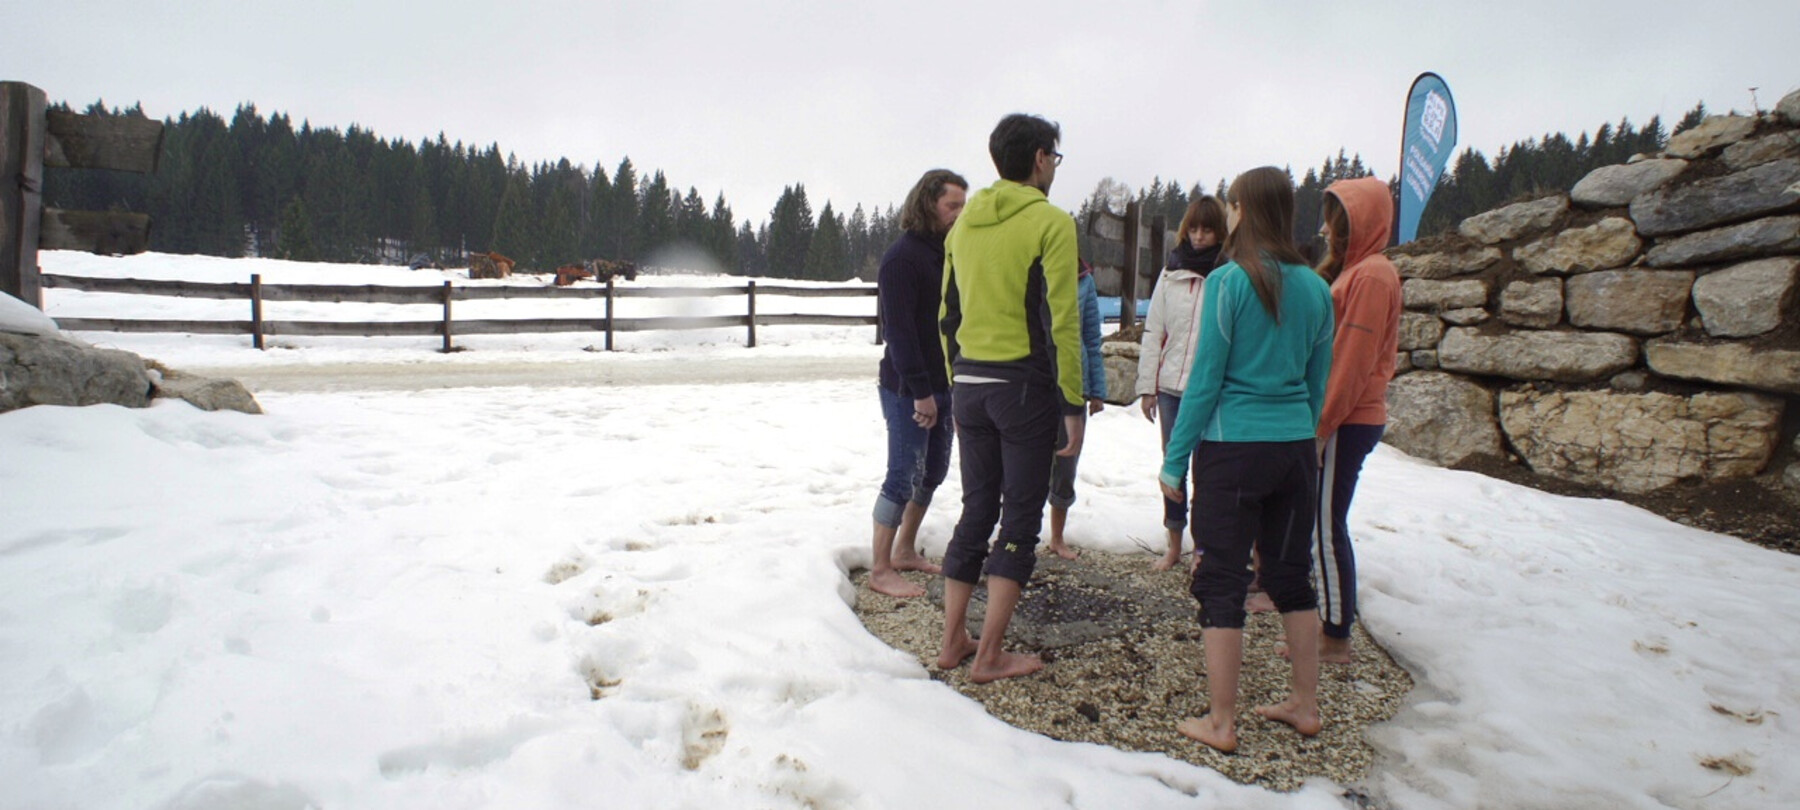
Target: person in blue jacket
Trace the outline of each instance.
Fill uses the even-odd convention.
[[[945,237],[964,206],[968,184],[962,176],[941,168],[925,173],[909,193],[900,216],[903,233],[884,255],[878,274],[878,307],[885,347],[879,368],[879,392],[888,438],[886,474],[873,510],[873,535],[869,585],[875,591],[894,597],[917,597],[926,591],[900,574],[907,569],[936,575],[942,571],[916,550],[917,533],[935,491],[947,475],[954,431],[949,379],[937,322],[941,301]]]
[[[1087,413],[1091,416],[1103,410],[1106,391],[1106,378],[1101,350],[1102,334],[1102,319],[1099,310],[1097,288],[1092,265],[1083,259],[1080,263],[1077,292],[1081,324],[1083,384]],[[1054,458],[1047,501],[1050,507],[1049,551],[1064,559],[1075,560],[1079,554],[1066,544],[1063,536],[1069,508],[1075,501],[1074,483],[1079,459],[1079,454],[1072,456],[1058,456]],[[1066,431],[1059,430],[1058,448],[1067,444]]]

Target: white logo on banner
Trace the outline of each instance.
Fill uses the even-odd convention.
[[[1430,141],[1434,151],[1438,148],[1449,113],[1449,107],[1446,99],[1435,91],[1429,91],[1421,115],[1421,128]]]

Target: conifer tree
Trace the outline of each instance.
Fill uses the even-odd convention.
[[[814,280],[839,281],[850,277],[846,236],[841,222],[828,200],[821,212],[817,226],[808,247],[803,277]]]

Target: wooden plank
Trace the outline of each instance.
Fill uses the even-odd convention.
[[[720,287],[617,287],[613,295],[618,298],[697,298],[747,295],[747,286],[724,286]]]
[[[877,295],[877,287],[873,285],[850,287],[830,287],[826,288],[782,286],[758,284],[755,289],[758,296],[777,295],[792,297],[868,297]]]
[[[42,300],[38,266],[44,138],[45,92],[23,82],[0,82],[0,293],[9,294],[41,309]]]
[[[604,299],[606,295],[605,287],[534,287],[504,285],[500,286],[464,286],[455,288],[455,299],[459,301],[520,299],[559,300]]]
[[[46,207],[42,212],[42,227],[38,245],[40,249],[74,250],[106,255],[131,255],[145,252],[148,248],[150,221],[149,215],[124,212],[104,212],[70,211]]]
[[[783,314],[756,314],[756,323],[760,325],[822,325],[845,326],[875,325],[880,321],[876,316],[842,315]]]
[[[146,280],[123,278],[82,277],[47,274],[41,276],[45,287],[86,292],[99,292],[222,300],[245,299],[251,297],[251,285],[239,283],[217,283],[165,280]],[[265,292],[272,287],[265,285]]]
[[[70,317],[55,319],[59,327],[66,331],[86,331],[132,333],[238,334],[252,334],[252,324],[248,321],[212,321],[91,318]]]
[[[44,165],[52,167],[107,169],[144,173],[156,172],[162,149],[164,130],[163,122],[132,115],[88,115],[53,110],[46,113],[47,138]]]
[[[326,285],[304,284],[265,284],[262,288],[263,301],[274,301],[320,303],[369,303],[442,305],[444,288],[437,286]]]
[[[406,337],[439,336],[442,326],[441,320],[425,321],[347,322],[323,321],[264,321],[263,326],[266,335],[297,336],[384,337]],[[459,322],[459,333],[463,331]]]

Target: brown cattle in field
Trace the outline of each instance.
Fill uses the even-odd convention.
[[[501,254],[491,252],[487,253],[469,253],[469,279],[502,279],[510,277],[515,261]]]
[[[586,262],[585,267],[597,281],[605,282],[621,275],[628,281],[635,280],[637,273],[637,267],[634,262],[602,259],[593,259]]]
[[[579,280],[593,278],[594,274],[581,265],[571,264],[558,267],[555,272],[555,285],[560,286],[568,286]]]

